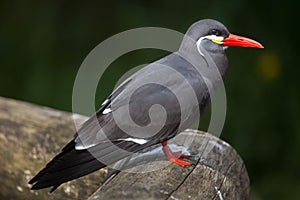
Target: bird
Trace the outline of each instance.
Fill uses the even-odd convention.
[[[187,30],[177,51],[173,52],[166,56],[145,66],[133,74],[120,84],[107,98],[97,112],[81,125],[70,142],[66,144],[58,154],[39,172],[29,181],[32,190],[36,190],[51,187],[51,192],[58,188],[61,184],[86,175],[112,164],[135,153],[157,144],[161,144],[167,160],[182,167],[192,166],[188,156],[179,152],[172,152],[168,145],[168,141],[182,131],[192,126],[199,117],[200,113],[204,112],[209,105],[212,97],[210,90],[217,90],[221,83],[227,75],[228,61],[225,52],[228,47],[233,46],[256,48],[265,48],[258,42],[248,38],[232,34],[228,30],[222,23],[213,19],[202,19],[192,24]]]

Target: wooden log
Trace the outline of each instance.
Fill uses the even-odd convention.
[[[114,175],[98,188],[108,170],[104,169],[74,181],[64,184],[50,196],[46,190],[33,191],[29,190],[28,180],[46,164],[73,136],[75,129],[71,113],[64,112],[23,102],[0,97],[0,162],[1,166],[0,173],[2,183],[0,191],[0,199],[87,199],[91,200],[102,199],[196,199],[249,199],[249,180],[246,169],[241,159],[232,147],[218,138],[203,132],[192,130],[187,130],[179,135],[171,142],[174,148],[180,146],[192,154],[195,166],[183,168],[165,161],[165,157],[160,146],[155,146],[139,154],[118,162],[113,166],[123,169],[119,174]],[[76,115],[77,119],[84,121],[87,117]],[[151,159],[156,161],[148,163]]]
[[[33,191],[29,189],[31,187],[27,183],[34,175],[50,161],[73,136],[75,132],[75,126],[72,118],[72,114],[48,108],[6,98],[0,97],[0,174],[1,180],[0,195],[0,199],[87,199],[99,186],[105,175],[105,170],[101,170],[88,176],[79,179],[62,185],[57,191],[49,196],[48,189]],[[76,119],[83,121],[87,118],[76,114]]]

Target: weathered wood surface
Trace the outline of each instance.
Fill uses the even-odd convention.
[[[155,157],[156,161],[146,164],[137,158],[128,162],[120,162],[115,165],[127,169],[114,176],[99,187],[106,172],[106,168],[90,175],[62,185],[54,194],[48,195],[48,190],[30,191],[27,182],[38,171],[72,138],[75,131],[72,114],[44,107],[0,97],[0,170],[1,183],[0,194],[0,199],[85,199],[94,200],[99,199],[103,200],[118,199],[234,199],[249,199],[249,180],[246,169],[241,159],[233,148],[218,138],[200,131],[188,130],[178,135],[171,143],[185,146],[192,156],[196,165],[189,167],[183,168],[165,161],[163,153],[159,146],[151,148],[156,150]],[[146,153],[139,157],[153,159],[153,154]],[[86,117],[76,115],[76,118],[83,121]],[[139,166],[131,168],[132,163]]]
[[[171,143],[186,146],[196,161],[195,166],[183,168],[165,161],[158,161],[153,163],[141,165],[127,171],[130,172],[121,172],[116,176],[104,183],[88,200],[109,199],[149,199],[168,200],[205,199],[220,199],[218,200],[228,199],[232,200],[237,199],[249,199],[249,180],[246,169],[241,159],[233,148],[223,141],[209,134],[203,132],[192,130],[188,130],[178,135]],[[151,170],[161,168],[154,171]]]
[[[73,136],[76,131],[71,113],[63,112],[48,108],[10,99],[0,97],[0,178],[1,182],[0,193],[0,199],[74,199],[86,199],[97,189],[104,177],[104,170],[95,173],[64,185],[51,195],[48,194],[49,189],[35,191],[31,191],[27,182],[42,168],[49,162]],[[77,119],[85,120],[87,118],[76,115]]]

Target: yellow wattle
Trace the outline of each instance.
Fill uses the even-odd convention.
[[[213,39],[212,41],[218,44],[223,44],[223,42],[219,40],[215,40]]]

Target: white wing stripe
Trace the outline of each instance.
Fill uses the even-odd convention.
[[[126,141],[135,142],[133,143],[141,144],[141,145],[146,143],[150,140],[141,139],[137,138],[128,138],[124,139],[120,139],[118,140]]]
[[[111,112],[112,112],[111,108],[107,108],[101,113],[103,114],[107,114]]]

